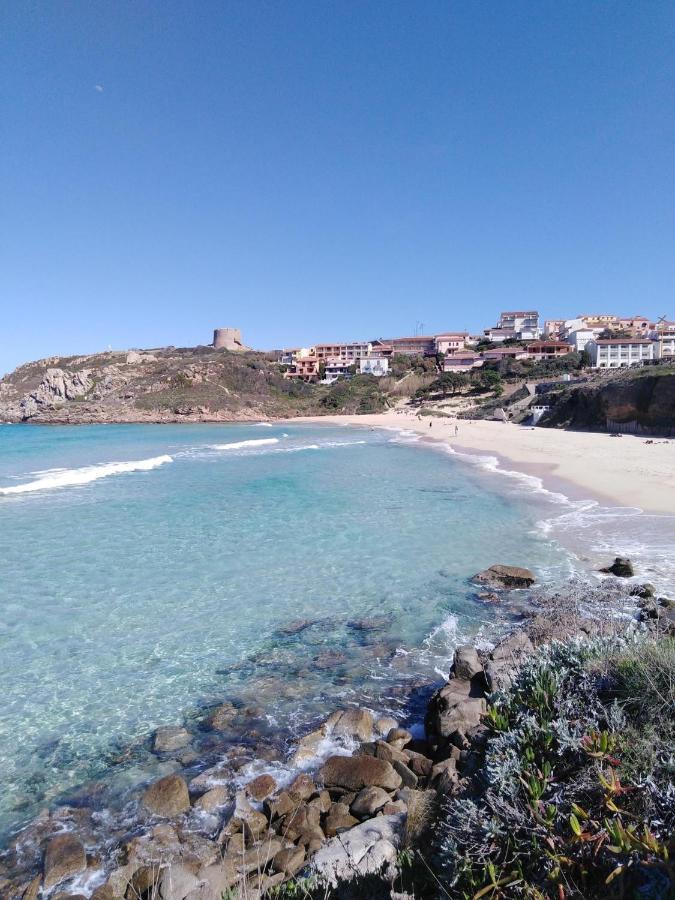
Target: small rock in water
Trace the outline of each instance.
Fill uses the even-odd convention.
[[[470,680],[477,674],[482,673],[483,669],[475,647],[469,645],[465,645],[456,649],[454,656],[454,673],[457,678]]]
[[[55,835],[48,843],[45,853],[43,868],[44,873],[43,886],[48,889],[65,880],[83,871],[86,867],[86,855],[83,845],[77,837],[70,833]]]
[[[621,557],[616,557],[614,561],[610,566],[600,569],[600,572],[606,574],[611,574],[617,577],[626,578],[634,577],[634,569],[630,559]]]
[[[357,631],[372,631],[381,630],[387,627],[391,621],[389,617],[383,616],[372,616],[349,621],[346,625],[351,629]]]
[[[190,743],[192,736],[189,731],[181,726],[163,726],[155,730],[153,738],[153,751],[157,753],[167,753],[182,749]]]
[[[316,786],[311,776],[305,773],[300,773],[288,788],[288,792],[296,796],[302,800],[308,800],[316,790]]]
[[[150,785],[145,791],[142,798],[143,805],[151,814],[166,818],[178,815],[188,810],[190,806],[188,787],[183,777],[177,774],[170,774]]]
[[[392,729],[391,729],[386,738],[386,743],[392,746],[398,750],[403,750],[413,739],[413,735],[408,730],[397,727]]]

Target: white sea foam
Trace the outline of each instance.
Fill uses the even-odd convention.
[[[269,438],[267,439],[253,439],[229,443],[210,445],[210,449],[219,450],[219,451],[244,449],[267,445],[271,445],[279,443],[279,438]]]
[[[273,427],[273,423],[262,421],[261,422],[255,423],[251,426],[254,427]]]
[[[0,495],[12,495],[38,491],[56,489],[70,486],[83,485],[113,475],[123,474],[138,471],[147,471],[173,461],[170,455],[162,455],[142,460],[119,462],[115,462],[72,469],[54,470],[50,473],[29,482],[8,487],[0,487]]]

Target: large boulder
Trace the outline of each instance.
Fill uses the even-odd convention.
[[[382,873],[387,876],[394,875],[404,816],[402,815],[388,815],[371,819],[344,832],[329,841],[316,852],[312,864],[312,870],[323,880],[335,887],[340,883],[349,882],[355,878]]]
[[[521,567],[496,564],[474,576],[473,580],[481,584],[485,584],[493,587],[510,589],[527,588],[534,584],[535,580],[535,576],[529,569]]]
[[[634,576],[634,569],[630,559],[621,557],[616,557],[612,564],[599,570],[605,574],[611,574],[617,577],[624,578],[629,578]]]
[[[432,745],[437,744],[439,739],[452,742],[459,746],[464,744],[467,732],[478,725],[487,711],[486,702],[483,689],[475,681],[453,678],[430,698],[425,717],[425,727],[427,738]]]
[[[43,888],[46,890],[83,871],[86,867],[86,855],[84,847],[80,840],[73,833],[65,833],[57,835],[49,840],[45,852],[43,866]]]
[[[465,645],[457,648],[454,655],[453,670],[456,677],[461,679],[470,680],[478,674],[482,673],[483,669],[475,647],[469,645]]]
[[[174,773],[162,778],[150,785],[145,791],[142,798],[142,803],[148,812],[157,816],[168,818],[179,815],[190,808],[190,802],[187,784],[182,776]]]
[[[320,777],[327,788],[336,787],[358,792],[364,787],[375,786],[387,790],[396,790],[401,786],[402,780],[390,763],[384,760],[368,756],[347,757],[343,756],[333,756],[328,758],[320,771]]]

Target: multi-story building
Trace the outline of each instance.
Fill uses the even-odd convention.
[[[544,321],[543,336],[546,339],[557,339],[565,325],[565,320],[550,319]]]
[[[350,374],[350,370],[355,363],[339,357],[331,358],[330,357],[323,360],[319,363],[319,368],[322,362],[324,371],[321,383],[329,384],[334,382],[340,377],[346,376]]]
[[[464,349],[469,336],[467,332],[458,332],[456,333],[446,333],[435,335],[435,349],[436,353],[442,353],[446,354],[455,352]]]
[[[528,355],[526,348],[520,347],[507,347],[505,348],[496,348],[483,351],[482,356],[487,361],[500,361],[504,359],[526,359]]]
[[[329,359],[327,358],[348,360],[355,362],[362,358],[366,357],[371,351],[371,342],[346,342],[348,343],[316,344],[314,348],[315,355],[320,359]]]
[[[501,313],[497,327],[498,329],[514,330],[518,335],[519,339],[526,340],[536,339],[540,337],[539,319],[539,315],[538,311],[529,310],[531,311],[507,311]]]
[[[675,332],[671,333],[663,332],[653,340],[654,348],[654,359],[672,359],[675,355]]]
[[[428,355],[434,355],[436,352],[436,341],[435,336],[413,336],[411,337],[406,337],[387,339],[383,342],[392,347],[392,354],[417,355],[423,356]]]
[[[518,332],[514,329],[509,329],[496,327],[494,328],[489,328],[484,331],[484,338],[493,343],[501,343],[507,340],[519,340]]]
[[[320,360],[315,356],[296,356],[293,362],[291,369],[285,373],[285,377],[290,378],[297,378],[304,381],[317,381],[319,377],[319,368]]]
[[[569,331],[564,339],[575,351],[580,352],[585,350],[589,342],[593,340],[597,337],[597,329],[585,328],[577,328],[579,329]]]
[[[640,338],[606,339],[597,338],[589,343],[586,348],[590,354],[593,366],[597,368],[617,368],[643,364],[655,358],[654,341]]]
[[[369,374],[378,377],[387,375],[389,370],[389,358],[382,356],[371,356],[359,360],[360,374]]]

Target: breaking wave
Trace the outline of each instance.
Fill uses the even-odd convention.
[[[147,471],[173,461],[170,455],[162,455],[142,460],[122,462],[115,462],[72,469],[58,469],[45,472],[41,477],[29,482],[8,487],[0,487],[0,495],[13,495],[45,490],[51,490],[70,486],[83,485],[109,476],[138,471]]]
[[[270,445],[279,443],[279,438],[268,438],[266,439],[254,439],[235,442],[230,443],[210,445],[210,449],[219,450],[232,450],[243,449],[266,445]]]

